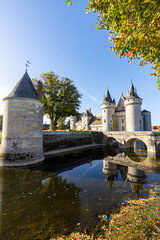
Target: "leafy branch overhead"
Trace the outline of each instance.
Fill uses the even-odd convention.
[[[43,90],[42,99],[44,103],[44,114],[48,115],[51,121],[51,130],[55,129],[59,121],[63,118],[69,117],[70,116],[79,114],[78,110],[80,106],[80,100],[81,96],[71,80],[63,77],[61,78],[53,72],[52,71],[48,73],[43,73],[40,78],[40,80],[43,84]],[[32,79],[33,83],[35,87],[38,85],[39,80],[35,79]]]
[[[159,85],[160,87],[160,1],[158,0],[93,0],[89,0],[89,4],[88,4],[86,9],[87,13],[91,11],[98,13],[98,20],[96,29],[104,29],[108,31],[110,35],[109,41],[114,44],[111,48],[119,58],[128,57],[130,62],[134,59],[141,59],[140,66],[144,66],[145,64],[149,63],[153,64],[153,68],[155,71],[155,73],[151,74],[157,76]],[[67,0],[68,4],[72,4],[72,0]]]

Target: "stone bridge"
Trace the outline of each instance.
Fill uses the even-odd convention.
[[[134,147],[134,145],[137,140],[140,140],[145,143],[145,144],[147,148],[147,152],[156,153],[156,152],[160,152],[160,132],[144,131],[127,132],[123,131],[105,131],[107,132],[103,132],[103,142],[104,144],[113,145],[117,143],[118,141],[118,146],[121,148],[129,148]]]

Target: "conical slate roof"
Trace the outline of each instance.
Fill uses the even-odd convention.
[[[130,94],[134,94],[134,87],[132,82],[131,80],[131,84],[129,92]]]
[[[130,89],[127,96],[127,99],[134,98],[139,98],[138,93],[137,95],[136,89],[135,89],[133,84],[132,81],[131,79],[131,82]]]
[[[110,95],[108,88],[107,90],[106,97],[106,101],[107,101],[111,103],[112,103],[112,99]]]
[[[28,71],[26,71],[23,76],[18,82],[12,91],[4,100],[10,98],[30,98],[40,100],[35,89],[29,76],[27,72]]]
[[[148,112],[150,111],[144,110],[143,109],[142,113]]]

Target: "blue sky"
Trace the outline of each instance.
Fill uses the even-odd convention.
[[[139,67],[139,61],[137,60],[129,64],[127,59],[118,59],[113,52],[109,50],[110,46],[108,33],[103,30],[96,31],[96,14],[91,13],[86,15],[85,11],[87,0],[79,0],[71,6],[67,5],[66,0],[8,0],[0,0],[0,95],[0,114],[3,114],[3,98],[8,95],[25,71],[25,64],[28,59],[31,63],[28,72],[31,78],[39,77],[41,73],[52,71],[61,76],[70,78],[83,96],[80,111],[82,112],[90,107],[94,115],[101,116],[101,109],[100,105],[108,85],[111,96],[115,98],[117,104],[122,92],[125,96],[128,89],[129,91],[131,77],[139,95],[143,100],[142,110],[145,109],[151,111],[152,115],[152,125],[160,125],[160,113],[159,109],[160,91],[158,90],[156,78],[148,76],[152,72],[151,65],[143,67]]]

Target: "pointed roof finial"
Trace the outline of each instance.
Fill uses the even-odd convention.
[[[131,84],[129,92],[130,94],[134,94],[134,87],[132,81],[132,77],[131,79]]]
[[[27,61],[25,65],[26,67],[26,71],[27,73],[27,69],[31,63],[32,62]]]
[[[107,101],[111,103],[112,103],[112,99],[110,93],[108,89],[108,85],[107,87],[106,100]]]

